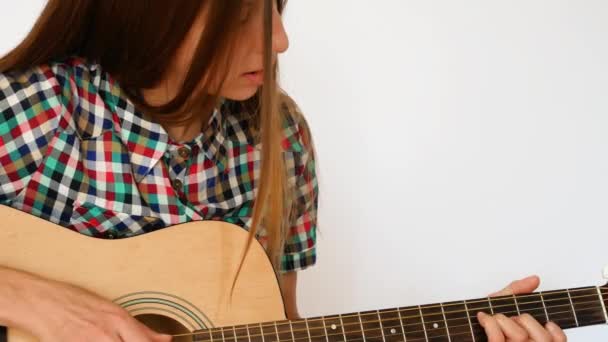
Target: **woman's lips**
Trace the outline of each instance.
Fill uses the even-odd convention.
[[[263,80],[264,76],[263,70],[257,70],[259,71],[249,72],[242,75],[253,83],[257,85],[259,85],[263,84]]]

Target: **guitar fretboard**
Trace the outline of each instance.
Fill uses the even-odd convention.
[[[513,316],[528,313],[542,324],[551,320],[564,329],[608,323],[608,315],[606,309],[608,305],[608,286],[601,287],[588,287],[540,292],[524,295],[495,297],[425,305],[310,318],[215,328],[197,331],[193,341],[216,342],[341,342],[345,341],[362,342],[422,342],[426,341],[441,342],[476,342],[487,341],[485,334],[476,317],[477,312],[481,311],[491,314],[502,314]]]

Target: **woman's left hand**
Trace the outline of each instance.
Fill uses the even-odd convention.
[[[480,312],[477,316],[480,324],[484,328],[490,342],[528,341],[541,342],[562,342],[568,339],[561,328],[553,322],[549,322],[543,327],[538,321],[528,314],[523,314],[518,316],[508,317],[502,314],[490,315]],[[531,276],[520,280],[514,281],[502,290],[489,295],[492,296],[499,296],[524,294],[533,292],[539,286],[540,280],[537,276]]]

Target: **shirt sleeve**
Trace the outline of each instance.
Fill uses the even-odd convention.
[[[54,71],[49,65],[45,65],[18,72],[14,71],[0,73],[0,204],[10,205],[13,201],[26,186],[33,174],[39,167],[49,144],[54,135],[59,122],[62,105],[61,97],[61,87]]]
[[[291,108],[296,124],[294,136],[288,138],[295,151],[294,156],[295,182],[293,182],[294,196],[290,225],[279,270],[281,273],[302,270],[316,264],[316,243],[318,199],[319,191],[317,178],[315,153],[308,124],[296,105],[292,101],[290,106],[283,108]]]

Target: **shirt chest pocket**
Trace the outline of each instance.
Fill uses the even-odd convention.
[[[70,219],[71,228],[88,235],[101,237],[116,238],[129,236],[156,229],[161,226],[162,222],[157,214],[150,209],[141,196],[133,177],[131,165],[128,161],[128,152],[112,132],[108,131],[97,137],[80,140],[80,166],[82,170],[80,188],[78,192],[72,194],[74,200],[72,213]]]
[[[162,220],[156,216],[148,215],[138,215],[125,212],[119,212],[99,206],[89,202],[82,203],[78,202],[74,202],[74,206],[70,220],[70,228],[86,235],[110,239],[127,237],[140,234],[158,229],[164,227]]]

